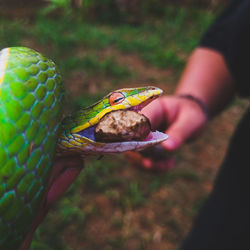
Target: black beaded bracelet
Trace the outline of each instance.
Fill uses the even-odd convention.
[[[205,115],[208,121],[209,117],[209,113],[207,105],[201,100],[198,98],[190,94],[178,94],[180,95],[176,95],[178,96],[176,97],[183,98],[196,102],[198,104]]]

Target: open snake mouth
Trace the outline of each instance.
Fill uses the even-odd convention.
[[[122,152],[130,150],[142,150],[148,147],[162,142],[168,138],[167,134],[157,131],[152,131],[149,119],[144,116],[140,111],[144,107],[154,99],[155,99],[159,96],[154,96],[148,100],[136,106],[131,107],[127,109],[122,110],[118,110],[110,112],[103,116],[99,123],[95,125],[84,130],[78,132],[77,134],[83,136],[100,145],[101,146],[95,146],[95,152]],[[92,147],[91,143],[88,147]]]

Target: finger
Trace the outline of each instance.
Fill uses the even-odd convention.
[[[62,158],[64,159],[57,160],[54,165],[53,170],[52,176],[50,181],[50,185],[47,196],[47,205],[50,206],[65,192],[74,181],[80,173],[83,167],[83,163],[81,159],[79,158]]]
[[[134,152],[130,151],[125,153],[128,159],[133,166],[142,169],[144,169],[152,171],[164,171],[173,168],[175,164],[175,161],[173,157],[169,157],[164,159],[158,160],[154,160],[149,157],[145,156],[143,156],[138,152]]]
[[[48,193],[44,197],[40,205],[40,208],[34,220],[30,230],[26,236],[19,250],[27,250],[29,247],[33,237],[33,235],[36,229],[41,222],[43,220],[52,204],[62,195],[73,182],[79,174],[83,166],[83,160],[79,157],[75,157],[73,158],[64,158],[56,159],[54,164],[49,182]]]
[[[152,159],[148,158],[144,158],[142,161],[142,165],[145,169],[155,171],[165,171],[173,168],[175,164],[175,159],[172,157],[167,159],[158,161],[152,161]]]
[[[174,151],[176,150],[188,139],[196,132],[201,129],[202,125],[205,121],[204,122],[202,117],[196,116],[192,119],[190,115],[188,115],[184,114],[179,116],[175,122],[171,124],[171,126],[165,132],[169,135],[169,139],[163,142],[162,145],[166,150],[170,151]]]
[[[50,206],[52,204],[67,190],[77,177],[80,174],[81,170],[80,168],[68,168],[55,180],[50,189],[48,193],[47,200],[47,204]]]

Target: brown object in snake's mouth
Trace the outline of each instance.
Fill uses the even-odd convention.
[[[143,141],[151,131],[151,127],[149,119],[145,116],[134,111],[128,110],[119,110],[117,111],[113,111],[105,115],[100,121],[96,127],[95,132],[95,140],[101,142],[115,142],[130,141],[134,140],[139,141]]]

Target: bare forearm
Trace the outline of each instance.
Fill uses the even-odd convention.
[[[204,102],[208,107],[210,114],[214,115],[220,111],[232,98],[234,94],[234,82],[232,77],[226,65],[225,61],[223,57],[219,52],[206,48],[197,48],[192,54],[189,59],[181,78],[178,86],[176,90],[176,94],[190,94],[198,98]]]

